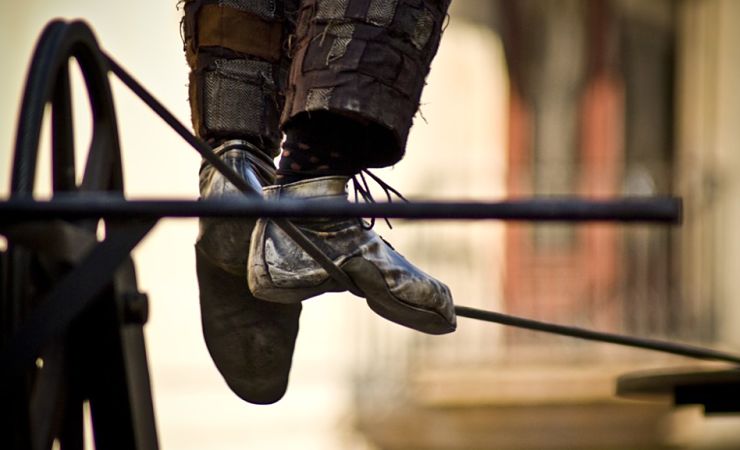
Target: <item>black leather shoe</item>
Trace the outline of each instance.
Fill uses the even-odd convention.
[[[257,300],[248,289],[246,275],[247,256],[255,220],[211,218],[202,218],[200,222],[200,231],[196,246],[196,263],[200,294],[201,320],[206,345],[217,368],[230,388],[245,401],[257,404],[267,404],[277,402],[286,391],[298,329],[301,305],[280,305]],[[243,140],[230,140],[214,150],[222,159],[258,191],[274,180],[275,165],[257,148]],[[203,164],[200,173],[200,191],[202,199],[244,195],[209,164]]]

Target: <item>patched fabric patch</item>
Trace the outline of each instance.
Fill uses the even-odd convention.
[[[329,109],[329,103],[333,89],[331,88],[319,88],[315,89],[311,89],[308,93],[306,101],[306,111],[319,110],[324,110]]]
[[[277,62],[281,57],[283,45],[283,25],[279,22],[269,21],[250,12],[246,12],[227,5],[204,5],[197,13],[197,47],[220,47],[244,54]]]
[[[411,38],[414,45],[419,50],[423,49],[431,37],[434,27],[434,17],[431,11],[427,9],[423,9],[423,11],[417,22]]]
[[[373,25],[382,26],[388,26],[392,21],[394,17],[398,1],[399,0],[371,0],[367,15],[367,21]]]
[[[216,70],[227,77],[236,77],[242,79],[247,79],[260,82],[271,88],[275,86],[272,81],[273,75],[272,64],[258,60],[244,59],[232,60],[234,59],[218,59],[213,62]]]
[[[315,19],[320,20],[335,20],[344,18],[348,6],[349,0],[319,0],[317,3],[317,10]]]
[[[275,0],[218,0],[218,4],[222,6],[227,6],[259,15],[263,17],[272,19],[276,17],[277,9]]]
[[[277,88],[273,80],[273,65],[263,61],[244,59],[231,60],[227,59],[216,59],[210,67],[205,69],[190,82],[198,89],[202,100],[199,113],[201,128],[200,133],[207,136],[242,135],[261,136],[269,140],[279,142]]]
[[[328,25],[329,32],[335,36],[336,36],[332,43],[332,46],[327,57],[327,64],[334,60],[338,59],[344,56],[351,41],[355,28],[354,24],[349,23],[341,25],[333,26]]]
[[[259,135],[264,128],[263,115],[263,93],[261,88],[242,81],[221,76],[219,73],[206,73],[205,80],[204,125],[209,132],[221,133],[238,132]]]

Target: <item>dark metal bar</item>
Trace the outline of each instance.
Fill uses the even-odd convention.
[[[138,291],[136,279],[136,272],[133,260],[129,258],[119,269],[114,280],[114,295],[119,313],[118,332],[120,339],[121,360],[128,393],[126,397],[130,412],[130,419],[137,450],[157,449],[157,436],[151,386],[147,364],[147,353],[143,330],[144,325],[148,321],[149,311],[149,304],[147,295]],[[114,399],[114,403],[121,403]]]
[[[49,344],[41,356],[43,363],[43,369],[36,372],[36,380],[30,402],[30,421],[33,432],[31,437],[33,450],[46,450],[53,448],[53,440],[59,433],[63,407],[59,406],[67,400],[65,385],[68,381],[66,376],[69,369],[64,350],[66,343],[59,339]]]
[[[89,400],[95,445],[99,449],[124,450],[153,450],[158,448],[148,372],[145,365],[146,357],[142,330],[143,322],[132,323],[126,319],[126,299],[110,291],[119,291],[119,285],[103,293],[106,301],[97,301],[77,320],[82,322],[80,338],[86,340],[77,346],[84,349],[84,359],[81,363],[81,369],[92,376],[83,376],[83,389]],[[135,340],[126,337],[128,331],[137,336]],[[125,262],[132,270],[134,264]]]
[[[504,314],[462,306],[456,306],[456,315],[464,317],[537,331],[566,336],[587,340],[602,342],[656,351],[694,358],[729,362],[740,365],[740,355],[729,353],[707,348],[672,342],[653,339],[635,337],[596,331],[580,328],[554,324],[516,317]]]
[[[102,194],[87,194],[83,197],[61,196],[49,201],[38,201],[26,198],[13,198],[0,203],[0,223],[15,223],[28,220],[45,220],[55,218],[75,219],[104,217],[109,218],[158,217],[246,217],[294,218],[309,217],[367,217],[424,220],[499,220],[576,222],[595,221],[678,223],[681,219],[681,200],[674,198],[627,198],[611,200],[588,200],[572,198],[547,198],[493,202],[426,202],[362,204],[330,201],[322,202],[308,202],[288,199],[268,202],[258,198],[242,198],[199,201],[177,200],[123,200],[119,197]]]
[[[51,104],[52,110],[52,176],[53,192],[59,192],[76,190],[76,183],[73,116],[69,71],[69,66],[59,68],[59,72],[55,85]]]

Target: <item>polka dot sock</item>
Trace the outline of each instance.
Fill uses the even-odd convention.
[[[310,178],[334,175],[352,176],[364,168],[362,154],[366,141],[367,126],[355,120],[337,115],[315,113],[310,116],[302,117],[292,123],[286,130],[286,139],[283,145],[277,173],[277,183],[286,184]]]

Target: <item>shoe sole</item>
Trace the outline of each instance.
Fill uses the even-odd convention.
[[[295,304],[299,304],[314,297],[327,293],[334,293],[346,291],[345,289],[336,286],[334,280],[330,278],[325,281],[317,285],[304,288],[286,288],[282,287],[268,288],[263,287],[252,289],[252,294],[258,299],[262,301],[287,305]]]
[[[387,287],[383,276],[379,269],[367,260],[355,257],[348,260],[342,267],[348,274],[352,280],[366,295],[366,301],[368,305],[375,313],[392,322],[429,334],[438,335],[450,333],[456,331],[456,325],[450,322],[442,315],[435,311],[414,306],[395,297]]]
[[[301,304],[291,305],[270,304],[252,297],[243,278],[229,273],[211,262],[200,250],[196,248],[196,267],[200,293],[201,324],[207,349],[216,367],[232,391],[245,401],[255,404],[269,404],[277,402],[284,394],[287,388],[301,312]]]
[[[394,296],[387,287],[384,277],[377,267],[362,257],[353,257],[346,261],[341,267],[365,296],[366,301],[371,310],[382,317],[397,324],[429,334],[438,335],[450,333],[456,331],[456,325],[450,322],[441,314],[435,311],[412,305]],[[303,288],[269,288],[255,289],[252,293],[258,298],[264,301],[283,304],[296,304],[327,292],[340,292],[345,290],[337,285],[332,278],[328,279],[319,285]]]

